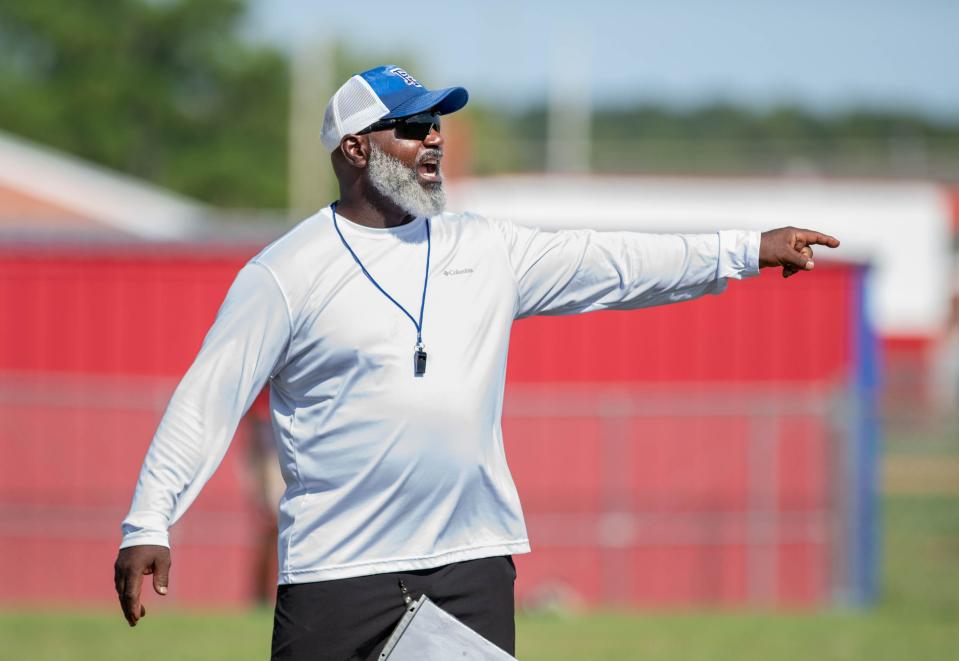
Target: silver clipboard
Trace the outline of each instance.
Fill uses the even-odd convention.
[[[424,595],[410,603],[404,615],[394,630],[379,657],[379,661],[448,661],[452,659],[468,661],[518,661],[513,657],[437,606]]]

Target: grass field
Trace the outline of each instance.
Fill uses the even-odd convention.
[[[959,436],[951,433],[930,438],[903,438],[887,443],[884,462],[882,598],[874,608],[861,612],[779,613],[629,613],[607,612],[573,616],[521,614],[517,619],[518,656],[525,661],[648,659],[758,661],[908,660],[931,661],[959,659]],[[235,613],[153,613],[142,625],[131,631],[115,612],[5,612],[0,613],[0,659],[42,661],[57,659],[95,660],[129,658],[139,661],[165,660],[268,659],[271,613],[266,611]]]

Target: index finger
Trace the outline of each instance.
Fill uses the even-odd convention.
[[[144,610],[140,602],[140,594],[142,582],[142,572],[136,572],[128,570],[122,578],[122,589],[118,594],[122,610],[130,626],[135,626],[139,618],[144,614]]]
[[[826,234],[815,231],[802,229],[797,231],[797,238],[805,244],[814,245],[825,245],[831,248],[835,248],[840,245],[840,241],[834,237]]]

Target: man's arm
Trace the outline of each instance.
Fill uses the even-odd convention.
[[[786,228],[763,233],[731,230],[705,234],[649,234],[634,232],[601,232],[586,230],[549,232],[491,220],[504,238],[518,287],[517,318],[538,314],[549,315],[572,314],[607,309],[631,309],[671,303],[722,292],[728,279],[738,279],[758,274],[760,267],[781,265],[794,271],[805,267],[811,256],[810,244],[839,245],[835,239],[815,232]]]
[[[590,230],[569,230],[549,232],[498,221],[490,221],[503,237],[517,284],[518,298],[516,318],[534,315],[563,315],[610,309],[632,309],[676,302],[723,291],[727,278],[740,278],[759,273],[759,232],[727,231],[704,234],[651,234],[635,232],[602,232]]]
[[[146,612],[139,600],[143,574],[153,574],[156,593],[166,594],[170,564],[168,529],[187,509],[221,461],[242,417],[269,377],[282,366],[291,333],[290,311],[273,275],[264,265],[250,263],[239,272],[195,360],[174,393],[149,448],[140,473],[130,511],[122,525],[123,538],[115,566],[115,585],[124,615],[132,627]]]

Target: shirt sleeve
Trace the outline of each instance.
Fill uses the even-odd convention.
[[[287,303],[272,273],[263,265],[251,261],[237,275],[195,360],[174,392],[147,452],[137,483],[130,511],[121,526],[123,537],[120,547],[148,544],[169,546],[168,529],[187,509],[221,461],[241,419],[269,377],[281,367],[291,333],[291,317]]]
[[[728,279],[738,279],[758,274],[760,232],[728,230],[705,234],[652,234],[633,232],[600,232],[592,230],[568,230],[549,232],[505,222],[496,222],[503,236],[518,288],[516,318],[538,315],[563,315],[610,309],[635,309],[692,299],[707,294],[718,294],[724,290]]]

